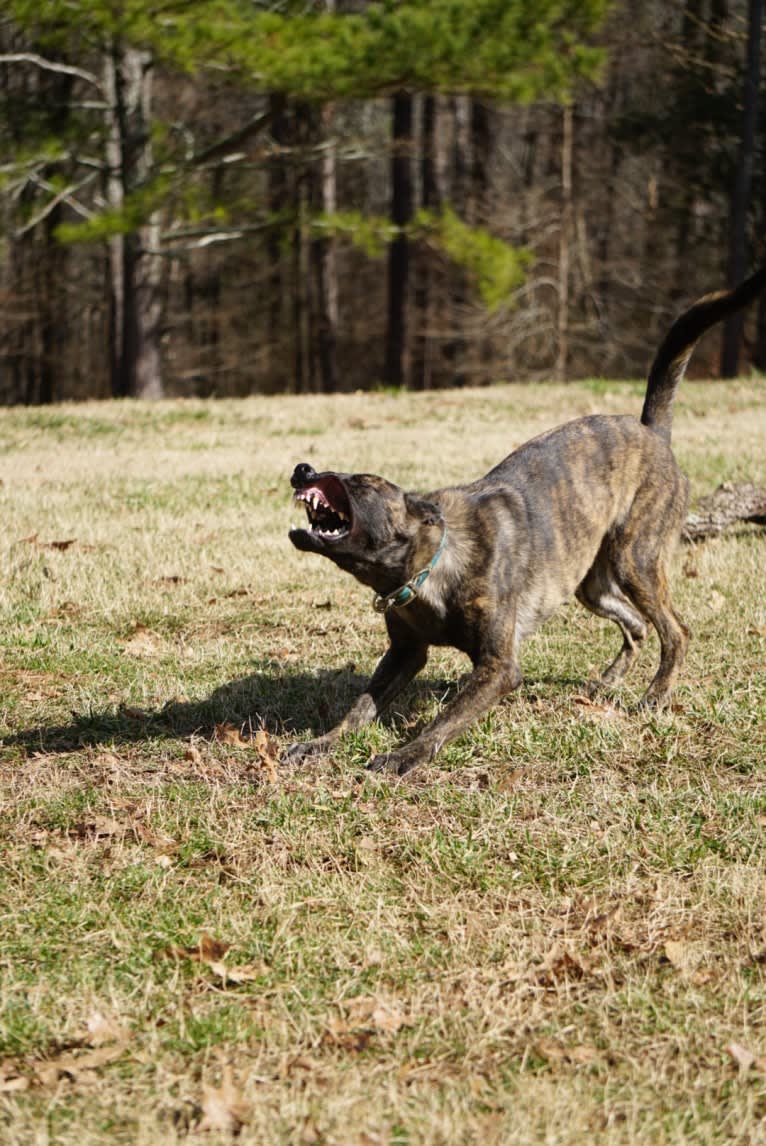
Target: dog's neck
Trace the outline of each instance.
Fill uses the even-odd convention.
[[[384,596],[376,594],[373,601],[373,606],[376,611],[384,613],[391,609],[401,609],[410,604],[421,595],[421,591],[431,574],[438,564],[446,548],[448,536],[448,529],[445,521],[442,530],[442,534],[437,548],[429,562],[412,575],[405,583]]]

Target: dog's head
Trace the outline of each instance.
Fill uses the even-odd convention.
[[[302,463],[295,467],[291,479],[295,501],[303,505],[307,513],[308,528],[292,528],[288,536],[296,548],[328,557],[363,583],[372,587],[379,593],[387,593],[406,581],[412,572],[411,563],[424,527],[441,524],[441,514],[435,505],[378,476],[370,474],[349,474],[326,471],[317,474],[311,465]]]

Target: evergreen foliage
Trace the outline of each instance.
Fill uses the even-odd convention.
[[[485,227],[469,226],[449,207],[440,214],[423,210],[419,211],[415,218],[413,231],[439,248],[457,265],[463,268],[475,284],[484,306],[491,312],[509,303],[513,293],[524,281],[526,271],[533,262],[532,252],[523,248],[516,248],[493,235]]]
[[[586,43],[608,10],[606,0],[408,0],[369,4],[361,13],[306,11],[306,6],[293,4],[272,12],[267,5],[242,4],[239,0],[201,0],[197,3],[166,6],[157,21],[136,18],[126,26],[158,55],[190,71],[215,65],[236,71],[242,81],[266,91],[282,91],[306,101],[369,97],[399,90],[468,92],[525,102],[541,98],[559,100],[567,95],[575,78],[595,75],[603,59],[602,51]],[[138,10],[145,6],[134,0],[131,8]]]

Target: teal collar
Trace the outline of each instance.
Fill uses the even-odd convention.
[[[374,595],[373,607],[377,612],[384,613],[390,608],[398,609],[404,607],[417,598],[419,589],[427,579],[439,560],[445,548],[448,532],[446,524],[439,545],[433,557],[427,566],[414,575],[407,583],[386,596]]]

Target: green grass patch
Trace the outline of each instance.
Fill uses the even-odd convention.
[[[386,644],[368,592],[327,563],[292,550],[289,475],[296,462],[378,473],[421,490],[473,479],[531,435],[580,414],[639,412],[642,388],[599,379],[578,385],[505,387],[455,393],[248,399],[240,402],[116,403],[0,411],[0,813],[0,1138],[10,1143],[199,1142],[370,1144],[756,1142],[766,1115],[765,915],[766,608],[763,597],[764,531],[751,526],[677,555],[673,596],[694,637],[672,710],[652,717],[636,707],[658,657],[652,637],[633,676],[614,698],[586,704],[581,683],[614,655],[620,636],[572,603],[523,649],[524,685],[404,783],[365,774],[367,759],[412,737],[458,689],[469,662],[451,650],[434,650],[425,670],[380,723],[345,738],[332,759],[289,769],[277,756],[293,739],[328,729],[356,696]],[[761,385],[715,383],[682,387],[673,434],[695,498],[725,479],[766,483],[766,416]]]

